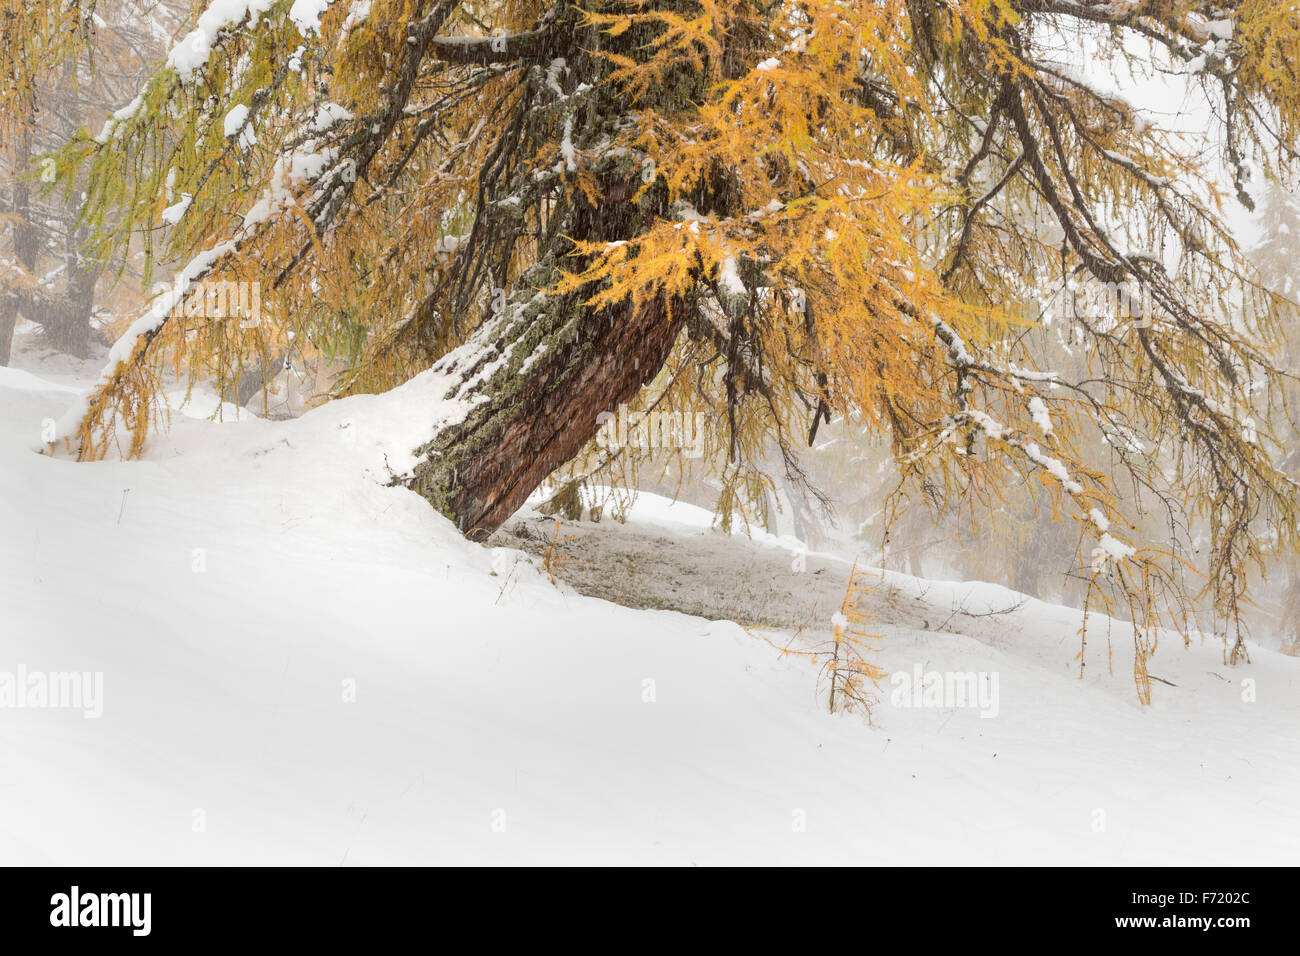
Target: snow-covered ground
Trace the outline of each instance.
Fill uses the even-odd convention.
[[[1300,789],[1300,661],[1253,646],[1251,665],[1225,668],[1221,646],[1162,643],[1153,661],[1154,706],[1137,706],[1126,631],[1094,621],[1085,679],[1078,679],[1078,614],[994,587],[881,575],[869,605],[881,636],[879,662],[890,672],[972,673],[995,696],[982,707],[905,707],[885,682],[870,725],[858,714],[828,715],[815,663],[778,654],[762,637],[806,646],[825,640],[849,570],[841,556],[798,556],[791,540],[722,538],[699,510],[642,495],[629,522],[567,526],[557,584],[523,551],[470,545],[416,495],[382,484],[433,411],[427,383],[335,403],[292,421],[204,421],[201,395],[141,461],[85,464],[33,454],[45,420],[58,420],[97,369],[19,349],[19,368],[0,369],[0,676],[74,671],[103,676],[98,718],[73,708],[0,707],[0,862],[40,864],[727,863],[1293,863],[1300,854],[1295,798]],[[554,532],[554,522],[523,512],[497,541],[520,544]],[[581,588],[656,610],[636,610],[577,593]]]

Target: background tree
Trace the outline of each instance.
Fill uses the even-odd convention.
[[[15,323],[20,316],[41,326],[42,342],[58,350],[84,356],[90,353],[96,299],[96,289],[104,265],[82,251],[91,231],[81,216],[81,195],[74,180],[56,194],[48,188],[55,178],[54,160],[44,155],[69,140],[83,125],[97,123],[131,97],[168,47],[181,16],[176,5],[138,0],[102,0],[94,4],[16,0],[4,0],[0,8],[0,117],[0,179],[5,183],[0,198],[0,222],[12,254],[0,259],[0,364],[8,364]]]

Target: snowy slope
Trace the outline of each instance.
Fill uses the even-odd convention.
[[[1032,601],[1005,615],[977,616],[1021,601],[1002,589],[891,577],[881,585],[897,615],[880,623],[885,667],[997,673],[998,716],[982,719],[976,709],[892,707],[886,686],[871,727],[856,715],[827,716],[814,665],[779,655],[740,626],[662,610],[631,610],[555,585],[520,553],[469,545],[416,495],[381,484],[434,412],[429,383],[336,403],[289,422],[210,422],[180,415],[143,462],[82,464],[32,454],[44,418],[57,419],[76,400],[68,375],[0,368],[0,670],[103,672],[102,718],[60,709],[0,708],[0,863],[243,863],[370,864],[393,863],[1289,863],[1300,851],[1293,801],[1300,786],[1300,661],[1253,648],[1253,665],[1225,669],[1220,648],[1162,645],[1151,670],[1165,680],[1147,711],[1135,704],[1127,642],[1117,634],[1111,676],[1103,637],[1095,637],[1086,681],[1077,680],[1077,614]],[[649,508],[635,519],[654,531],[661,559],[709,534],[688,510]],[[1257,702],[1243,702],[1242,678],[1256,681]],[[788,567],[782,542],[735,547],[766,547]]]

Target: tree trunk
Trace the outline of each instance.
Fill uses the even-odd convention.
[[[17,300],[12,296],[7,295],[0,299],[0,367],[9,366],[11,359],[12,343],[18,312]]]
[[[578,193],[573,206],[556,218],[548,252],[520,278],[506,308],[486,321],[467,343],[434,366],[461,382],[448,397],[475,403],[463,421],[443,429],[417,451],[422,458],[408,484],[455,523],[472,540],[484,540],[515,512],[550,473],[575,456],[599,429],[598,416],[632,400],[663,366],[682,327],[688,304],[684,300],[661,296],[635,305],[629,302],[598,310],[584,304],[596,289],[551,296],[541,293],[559,278],[558,262],[568,271],[581,270],[583,260],[570,257],[572,239],[609,242],[637,235],[644,217],[658,213],[651,200],[638,205],[630,200],[638,184],[627,176],[603,183],[605,202],[593,207]]]
[[[52,321],[45,330],[51,344],[61,351],[81,357],[88,357],[91,333],[90,320],[94,310],[95,291],[99,273],[98,267],[83,256],[80,248],[90,238],[85,227],[74,231],[68,236],[64,256],[67,267],[66,285],[60,306],[51,316]]]
[[[1286,559],[1287,580],[1283,590],[1280,620],[1283,651],[1292,655],[1300,655],[1300,560],[1293,555]]]
[[[511,356],[474,394],[486,397],[461,424],[446,429],[420,450],[423,459],[409,485],[455,522],[462,533],[473,540],[484,540],[515,512],[550,473],[574,457],[597,432],[599,415],[631,400],[664,364],[680,329],[684,310],[679,302],[659,298],[646,303],[593,313],[570,301],[561,301],[554,314],[543,313],[529,321],[515,321],[496,331],[489,357]],[[486,362],[478,361],[463,368],[466,380],[473,378]],[[539,343],[519,348],[535,336],[540,326],[547,330]]]
[[[93,313],[95,288],[100,269],[81,255],[81,247],[88,237],[88,230],[83,227],[66,235],[63,252],[65,273],[63,290],[59,293],[43,288],[11,290],[0,305],[0,364],[9,364],[14,326],[19,315],[41,326],[44,343],[62,352],[84,357],[90,354],[90,319]],[[44,211],[34,202],[31,182],[18,177],[14,182],[11,202],[14,258],[30,274],[35,275],[43,252],[48,210]],[[16,144],[15,169],[26,170],[32,159],[32,132],[36,123],[34,108],[28,114],[28,121]],[[70,231],[77,215],[75,203],[63,213]]]
[[[12,184],[11,203],[14,257],[23,268],[30,272],[34,270],[39,248],[39,237],[31,224],[31,185],[18,173]],[[20,292],[11,288],[0,303],[0,365],[8,365],[11,360],[12,340],[21,307]],[[16,141],[13,162],[15,172],[25,170],[30,161],[31,147],[31,127],[34,122],[34,115],[30,109],[25,112],[26,123]]]
[[[571,460],[598,431],[598,416],[632,400],[663,366],[696,303],[695,292],[628,301],[598,309],[585,304],[599,289],[593,286],[562,295],[549,293],[563,273],[580,274],[589,260],[576,253],[575,242],[599,244],[634,241],[645,228],[668,213],[667,190],[646,178],[643,163],[611,154],[591,170],[594,188],[580,188],[570,161],[566,189],[539,217],[535,263],[515,279],[504,307],[492,313],[464,346],[443,357],[434,367],[457,383],[446,397],[469,408],[460,421],[444,426],[416,451],[420,459],[408,484],[452,520],[466,537],[481,541],[498,528],[554,470]],[[637,27],[615,36],[581,23],[575,8],[560,15],[574,18],[571,27],[548,28],[549,48],[537,62],[567,63],[564,82],[576,90],[579,80],[603,90],[599,99],[580,108],[548,101],[546,92],[514,127],[524,136],[564,118],[567,142],[583,154],[598,152],[643,110],[660,101],[702,99],[707,71],[682,67],[637,103],[616,84],[602,83],[611,65],[605,54],[636,58],[653,41],[654,27]],[[494,235],[492,201],[526,193],[536,173],[522,156],[502,181],[489,176],[472,235]],[[729,171],[720,168],[692,203],[700,211],[727,213],[735,199]],[[496,246],[495,263],[508,263],[520,233]],[[449,315],[460,316],[459,298],[445,309]],[[727,42],[738,42],[745,28],[737,25]],[[459,41],[438,54],[456,58]],[[483,44],[471,54],[476,61],[490,52]]]

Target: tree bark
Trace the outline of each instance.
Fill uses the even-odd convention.
[[[417,451],[421,458],[408,484],[454,522],[472,540],[484,540],[524,503],[529,494],[554,470],[575,456],[599,429],[598,416],[632,400],[665,364],[688,311],[686,301],[661,295],[648,301],[595,309],[583,303],[597,290],[591,288],[561,296],[544,293],[559,276],[558,263],[570,271],[581,269],[582,261],[569,256],[573,239],[612,241],[636,236],[645,218],[658,212],[650,201],[640,205],[630,201],[637,184],[626,177],[605,183],[605,202],[593,207],[579,195],[551,232],[550,250],[520,278],[503,314],[492,316],[468,343],[438,364],[462,383],[448,396],[475,403],[464,420],[441,431]]]
[[[681,325],[681,309],[660,298],[645,305],[589,316],[579,314],[560,324],[555,338],[561,341],[535,361],[525,374],[510,373],[518,378],[517,387],[500,390],[472,412],[466,422],[449,430],[424,449],[425,460],[417,469],[411,486],[453,519],[462,533],[473,540],[484,540],[515,512],[550,473],[574,457],[598,430],[597,416],[631,400],[664,364]]]

